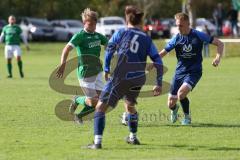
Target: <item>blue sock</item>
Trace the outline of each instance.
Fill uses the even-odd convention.
[[[94,135],[103,135],[103,131],[105,127],[105,113],[103,112],[95,112],[94,117]]]
[[[185,114],[189,115],[189,101],[187,97],[183,98],[185,99],[180,100],[181,105],[184,113]]]
[[[138,124],[138,116],[137,112],[134,114],[132,114],[128,113],[128,121],[129,131],[132,133],[136,133],[137,132]]]

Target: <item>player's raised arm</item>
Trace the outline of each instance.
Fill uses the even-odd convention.
[[[68,57],[69,53],[73,48],[71,45],[67,44],[64,48],[62,52],[61,59],[61,63],[59,68],[56,74],[57,76],[57,78],[62,78],[63,76],[64,71],[65,69],[67,57]]]
[[[216,56],[212,62],[212,64],[215,68],[216,67],[219,65],[221,58],[223,54],[224,45],[222,41],[221,42],[218,38],[214,38],[212,42],[213,45],[217,46],[217,52]]]

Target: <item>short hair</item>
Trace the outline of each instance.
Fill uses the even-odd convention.
[[[189,16],[185,13],[182,12],[175,14],[174,18],[177,19],[187,21],[189,22]]]
[[[130,24],[135,25],[141,24],[142,23],[142,19],[144,14],[140,9],[135,6],[131,5],[128,5],[127,7],[126,5],[125,12],[127,22],[130,22]]]
[[[15,19],[17,18],[13,15],[9,15],[8,19],[9,18],[11,17]]]
[[[95,20],[93,21],[97,22],[98,16],[97,12],[93,11],[89,8],[87,8],[82,12],[81,17],[82,15],[82,20],[83,22],[87,20]]]

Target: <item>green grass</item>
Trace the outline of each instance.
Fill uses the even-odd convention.
[[[181,126],[179,121],[173,125],[168,122],[169,111],[166,106],[167,98],[166,94],[159,97],[139,99],[138,109],[140,114],[139,129],[138,135],[143,145],[137,146],[132,146],[127,144],[123,141],[124,137],[128,135],[128,128],[119,124],[120,116],[123,111],[122,102],[119,103],[118,107],[107,115],[107,119],[103,142],[104,149],[99,151],[94,151],[80,148],[93,141],[93,126],[91,121],[80,127],[72,122],[59,120],[56,116],[54,110],[57,103],[64,99],[69,99],[72,95],[65,95],[54,91],[49,87],[48,78],[60,61],[60,54],[65,43],[32,43],[30,52],[27,54],[25,48],[23,56],[24,68],[26,77],[20,80],[17,70],[16,62],[13,63],[14,75],[14,79],[6,79],[6,69],[4,57],[0,58],[0,127],[0,160],[51,160],[108,159],[135,159],[139,160],[148,159],[185,160],[196,159],[237,160],[240,156],[240,116],[239,112],[240,96],[240,76],[239,71],[240,57],[233,58],[228,56],[223,59],[218,69],[211,66],[211,62],[212,58],[206,58],[203,63],[204,69],[202,79],[190,95],[192,116],[193,125],[186,127]],[[168,67],[169,71],[165,74],[164,80],[169,82],[174,71],[176,61],[173,54],[164,58],[164,64]],[[78,85],[74,72],[67,80],[67,83]],[[240,52],[240,48],[234,48],[226,50],[236,56]],[[3,45],[0,45],[0,50],[3,54]],[[157,42],[159,48],[164,44]],[[76,55],[73,51],[72,56]]]

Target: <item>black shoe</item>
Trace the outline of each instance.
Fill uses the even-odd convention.
[[[90,144],[86,146],[88,147],[86,148],[91,149],[102,149],[102,145],[100,144]]]
[[[126,142],[129,144],[136,145],[140,145],[140,141],[136,138],[131,139],[129,136],[127,137],[126,138]]]
[[[77,114],[74,114],[74,119],[73,119],[76,124],[78,124],[83,125],[83,121],[81,117],[80,119]]]
[[[8,75],[7,78],[12,78],[12,75]]]
[[[20,72],[20,77],[23,78],[24,78],[24,73],[22,72]]]

